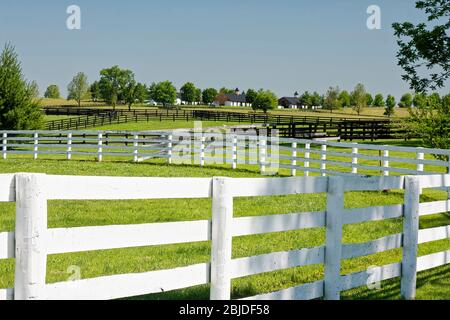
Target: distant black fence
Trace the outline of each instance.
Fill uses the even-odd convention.
[[[109,125],[137,122],[162,121],[184,121],[188,122],[193,120],[237,123],[264,124],[273,130],[277,129],[281,137],[302,138],[339,137],[343,140],[369,140],[402,138],[405,133],[393,122],[386,119],[349,118],[291,115],[280,115],[256,113],[231,112],[210,110],[144,109],[134,109],[130,111],[122,109],[105,109],[62,107],[46,107],[44,109],[47,115],[64,115],[70,118],[48,121],[46,126],[46,130],[79,130]]]

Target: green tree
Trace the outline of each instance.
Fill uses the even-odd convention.
[[[48,86],[44,95],[45,98],[54,99],[59,99],[60,97],[60,91],[58,86],[56,85],[52,85]]]
[[[100,73],[100,79],[99,83],[101,94],[105,101],[113,106],[113,109],[115,109],[116,105],[119,101],[125,102],[125,97],[124,92],[127,87],[134,81],[134,73],[130,70],[119,68],[117,65],[110,68],[101,70]]]
[[[402,96],[400,101],[399,103],[399,107],[402,108],[408,108],[412,107],[413,103],[413,95],[411,93],[407,93]]]
[[[312,105],[318,107],[323,105],[323,101],[322,97],[318,92],[314,92],[312,95],[311,99]]]
[[[252,105],[253,110],[263,110],[266,114],[268,110],[272,110],[276,108],[278,105],[278,99],[276,95],[272,92],[267,90],[263,90],[258,92],[257,96]]]
[[[417,107],[409,109],[410,117],[405,119],[402,123],[402,128],[413,137],[420,137],[425,145],[432,148],[443,149],[450,149],[450,94],[442,99],[440,104],[434,109],[428,107],[428,105],[421,102]],[[449,156],[435,156],[439,159],[447,161],[449,160]]]
[[[367,106],[370,107],[373,105],[374,99],[370,93],[367,93],[366,98]]]
[[[345,108],[346,107],[350,107],[351,105],[351,97],[349,92],[345,90],[344,90],[339,94],[339,98],[340,106]]]
[[[248,89],[246,95],[246,102],[252,104],[255,100],[258,94],[258,92],[256,90],[252,89]]]
[[[189,82],[182,86],[180,90],[181,94],[181,100],[184,101],[188,102],[189,104],[193,104],[193,102],[197,102],[198,100],[198,94],[197,96],[198,91],[196,90],[198,90],[193,83]]]
[[[68,99],[72,101],[72,99],[76,101],[79,107],[81,106],[81,102],[87,93],[89,89],[89,85],[88,82],[87,77],[84,73],[80,72],[75,76],[69,84],[67,90],[68,88]]]
[[[0,128],[4,130],[35,130],[42,129],[43,123],[43,113],[37,101],[31,92],[30,85],[24,78],[20,62],[13,46],[9,44],[6,44],[0,56]]]
[[[101,94],[100,85],[98,81],[96,81],[90,86],[90,90],[91,97],[94,102],[96,102],[102,98]]]
[[[40,93],[39,91],[39,87],[36,81],[32,81],[28,86],[28,89],[32,97],[36,99],[39,98]]]
[[[133,81],[129,82],[125,88],[123,92],[124,100],[128,107],[128,110],[131,111],[131,108],[133,104],[137,102],[141,104],[145,102],[147,95],[147,89],[145,85],[140,83],[138,83],[133,80]]]
[[[410,22],[398,23],[394,23],[393,26],[399,47],[397,55],[398,63],[403,69],[405,73],[402,78],[409,83],[410,87],[416,92],[426,92],[430,89],[434,90],[445,86],[445,82],[450,76],[450,42],[449,38],[450,30],[450,6],[448,0],[424,0],[422,1],[416,1],[416,8],[423,11],[427,17],[427,22],[423,22],[416,25]]]
[[[432,108],[433,109],[437,109],[441,103],[441,98],[439,94],[440,93],[435,92],[428,96],[427,103],[428,107]]]
[[[416,108],[426,108],[428,105],[428,96],[424,93],[418,93],[420,94],[416,94],[413,99],[413,106]]]
[[[202,101],[202,91],[199,87],[198,89],[197,87],[195,97],[195,102],[201,103]]]
[[[333,110],[337,110],[342,108],[342,103],[340,99],[339,100],[340,95],[340,91],[339,87],[330,87],[327,92],[324,98],[324,102],[323,105],[324,109],[332,111],[331,112],[332,114]]]
[[[388,117],[392,117],[395,113],[396,101],[394,96],[390,95],[388,95],[386,101],[386,107],[384,115]]]
[[[367,106],[367,93],[363,84],[358,84],[355,88],[351,95],[352,96],[353,106],[353,110],[357,112],[359,116],[364,110]]]
[[[230,94],[235,93],[235,90],[234,89],[230,89],[223,87],[219,90],[219,93]]]
[[[312,95],[307,91],[303,93],[303,94],[300,98],[300,102],[302,106],[311,107],[313,105],[312,100]]]
[[[202,91],[202,100],[204,104],[210,105],[214,102],[218,94],[218,91],[214,88],[208,88]]]
[[[165,82],[156,83],[152,83],[152,84],[149,89],[149,94],[150,98],[159,103],[161,103],[166,107],[167,105],[174,104],[175,101],[177,96],[177,91],[173,84],[169,81],[163,81]]]
[[[385,101],[383,96],[380,92],[379,94],[376,94],[372,105],[374,106],[372,107],[385,107]]]

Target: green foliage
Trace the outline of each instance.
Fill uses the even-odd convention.
[[[400,101],[399,103],[399,107],[404,108],[408,108],[412,107],[413,103],[413,95],[411,93],[407,93],[402,96]]]
[[[33,81],[28,84],[28,89],[30,93],[31,96],[36,99],[39,98],[40,93],[39,91],[39,87],[36,81]]]
[[[339,100],[341,107],[350,107],[351,105],[351,97],[349,92],[345,90],[343,90],[339,95]]]
[[[369,107],[373,105],[374,99],[370,93],[368,93],[366,94],[366,98],[367,106]]]
[[[312,94],[311,101],[313,106],[322,106],[323,104],[323,99],[321,95],[317,92],[315,92]]]
[[[248,89],[246,95],[246,102],[252,104],[255,100],[258,94],[258,92],[256,90],[252,89]]]
[[[94,102],[96,102],[102,98],[100,87],[100,85],[98,81],[96,81],[90,86],[90,90],[91,97]]]
[[[202,99],[203,103],[210,105],[211,104],[214,102],[218,94],[217,90],[214,88],[206,88],[202,93]]]
[[[140,83],[136,83],[133,79],[133,81],[129,82],[123,91],[123,95],[125,103],[128,105],[128,109],[131,110],[132,105],[137,102],[142,104],[143,103],[144,103],[147,97],[147,89],[145,85]]]
[[[385,107],[385,101],[383,95],[379,93],[380,94],[376,94],[372,105],[375,107]]]
[[[439,94],[440,93],[434,92],[428,97],[427,102],[428,107],[434,109],[438,108],[441,103],[441,98]]]
[[[390,117],[394,115],[395,114],[395,110],[396,102],[395,97],[391,95],[388,95],[386,101],[386,107],[384,115]]]
[[[342,108],[342,103],[340,99],[339,100],[340,95],[340,91],[339,87],[330,87],[327,92],[324,99],[323,108],[332,112],[341,108]]]
[[[193,83],[189,82],[182,86],[180,90],[181,94],[181,100],[184,101],[185,101],[191,104],[198,101],[198,90]]]
[[[357,112],[359,116],[367,106],[367,93],[363,84],[358,84],[355,88],[351,95],[353,103],[353,110]]]
[[[107,103],[112,105],[115,110],[117,102],[121,101],[125,102],[125,96],[124,92],[134,81],[134,73],[130,70],[120,68],[116,65],[108,69],[104,69],[100,71],[100,82],[99,80],[100,91],[103,98]]]
[[[278,99],[276,95],[272,92],[267,90],[266,91],[262,90],[258,92],[257,96],[252,105],[253,110],[263,110],[266,114],[268,110],[272,110],[278,107]]]
[[[307,91],[303,93],[303,94],[300,98],[300,104],[303,106],[311,107],[313,104],[313,102],[312,95]]]
[[[234,89],[230,89],[223,87],[219,90],[219,93],[230,94],[235,93],[235,90]]]
[[[416,25],[410,22],[398,23],[394,23],[393,26],[399,47],[397,56],[399,66],[401,66],[406,73],[401,77],[409,83],[410,87],[416,92],[425,92],[430,89],[434,90],[445,86],[445,82],[450,76],[450,41],[449,37],[450,27],[450,6],[448,0],[424,0],[422,1],[416,1],[416,8],[425,12],[427,16],[427,22],[421,23]]]
[[[58,86],[56,85],[50,85],[46,90],[45,94],[44,95],[45,98],[54,99],[59,99],[60,97],[60,91]]]
[[[77,101],[79,108],[81,105],[81,101],[85,96],[88,92],[89,88],[87,77],[84,73],[80,72],[75,76],[69,84],[67,90],[68,88],[68,99],[72,101],[72,99]]]
[[[35,97],[33,91],[30,86],[23,77],[22,70],[18,57],[13,46],[7,44],[0,56],[0,128],[4,130],[33,130],[42,129],[43,123],[43,114]]]
[[[413,106],[416,108],[426,108],[428,104],[428,96],[424,93],[419,93],[414,96],[413,102]]]
[[[159,103],[161,103],[165,106],[167,105],[174,104],[175,101],[177,97],[177,91],[172,82],[168,81],[163,81],[165,82],[156,83],[152,83],[152,84],[149,89],[149,94],[150,98]]]

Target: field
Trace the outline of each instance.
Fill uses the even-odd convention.
[[[49,206],[49,228],[68,227],[202,220],[211,218],[211,201],[202,199],[185,200],[109,201],[50,201]],[[210,242],[202,243],[104,251],[48,256],[47,283],[66,281],[71,275],[70,266],[81,267],[81,278],[89,278],[107,275],[150,271],[206,262],[210,260]],[[33,160],[19,156],[14,158],[0,161],[0,173],[25,172],[71,175],[145,176],[172,177],[203,177],[220,176],[243,177],[259,177],[257,166],[232,171],[222,166],[200,168],[193,166],[168,166],[161,160],[137,164],[109,159],[99,163],[87,159],[69,162],[62,160]],[[319,229],[298,231],[234,238],[233,243],[233,257],[236,258],[273,252],[313,247],[323,244],[326,231]],[[235,202],[235,213],[236,217],[294,213],[325,210],[325,194],[251,198],[238,198]],[[282,289],[323,278],[323,266],[310,266],[263,274],[233,281],[232,298],[238,298]],[[344,242],[349,243],[365,242],[402,231],[402,220],[395,219],[381,222],[373,222],[344,227]],[[418,289],[418,299],[448,299],[450,295],[450,265],[419,274]],[[401,204],[403,200],[403,193],[396,191],[384,192],[355,192],[346,194],[345,202],[347,208]],[[378,266],[401,261],[401,250],[393,250],[380,254],[344,261],[342,270],[343,274],[365,270],[371,266]],[[370,290],[366,288],[354,289],[343,294],[344,299],[400,299],[399,280],[383,282],[380,290]],[[207,285],[183,290],[142,297],[138,299],[208,299],[209,291]],[[0,231],[14,230],[14,204],[0,204],[2,212],[0,219]],[[11,287],[13,283],[14,260],[0,261],[0,287]],[[450,214],[442,214],[421,218],[421,228],[437,227],[450,224]],[[450,239],[420,246],[420,256],[450,249]],[[446,199],[446,192],[425,190],[421,201],[433,201]],[[288,172],[281,171],[280,176]]]

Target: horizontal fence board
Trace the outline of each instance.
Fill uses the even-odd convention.
[[[442,240],[446,239],[450,239],[450,226],[444,226],[442,227],[433,228],[427,229],[419,230],[419,236],[418,240],[419,244]]]
[[[16,197],[15,192],[15,175],[13,174],[0,174],[0,202],[14,202]]]
[[[48,199],[53,200],[122,200],[145,199],[164,199],[187,198],[207,198],[211,197],[211,179],[205,178],[135,178],[113,177],[91,177],[69,176],[45,176]]]
[[[305,284],[303,285],[287,289],[271,293],[259,295],[243,299],[243,301],[247,300],[251,301],[252,300],[268,301],[273,300],[312,300],[321,298],[324,294],[324,281],[317,281],[317,282]]]
[[[273,178],[269,179],[265,178],[239,178],[229,180],[233,187],[229,188],[233,191],[233,196],[238,197],[269,196],[296,194],[301,194],[324,193],[327,191],[327,187],[328,181],[326,177],[308,177],[302,178],[292,177],[290,178]]]
[[[15,232],[3,232],[5,233],[0,233],[0,259],[8,259],[15,258]]]
[[[344,180],[345,184],[345,191],[371,191],[394,190],[404,189],[404,184],[405,178],[400,176],[395,176],[391,177],[349,177]]]
[[[376,268],[368,269],[368,270],[343,276],[341,278],[341,290],[344,291],[374,283],[395,278],[400,277],[401,273],[401,262],[392,264]]]
[[[303,266],[319,264],[323,264],[324,260],[325,247],[316,247],[318,248],[307,249],[285,252],[280,252],[232,260],[232,273],[231,277],[234,279],[248,276],[258,274]]]
[[[401,248],[403,235],[401,234],[395,234],[369,242],[360,244],[343,244],[342,259],[351,259],[359,257],[366,256],[387,251],[395,249]]]
[[[87,279],[70,282],[64,282],[52,284],[46,286],[47,299],[52,300],[101,300],[116,299],[170,291],[209,283],[209,264],[200,264],[168,270],[154,271],[146,273],[108,276],[99,278]]]
[[[425,203],[421,203],[419,206],[419,214],[420,216],[424,216],[442,213],[445,213],[450,212],[450,200],[433,202]]]
[[[325,226],[325,212],[315,212],[313,213],[305,213],[291,214],[267,216],[246,217],[240,218],[235,218],[233,224],[233,237],[268,233],[283,232],[303,229],[323,227]]]
[[[353,224],[374,221],[382,221],[380,220],[399,218],[403,216],[403,205],[394,205],[392,206],[383,206],[364,208],[350,209],[344,210],[344,224]]]
[[[160,223],[137,225],[125,225],[98,227],[90,227],[63,229],[48,229],[48,254],[55,254],[76,252],[102,250],[137,247],[209,241],[211,232],[210,221],[194,221],[188,222]]]
[[[11,300],[13,300],[14,296],[14,289],[10,288],[6,289],[0,289],[0,301]]]
[[[417,270],[418,272],[427,270],[431,269],[445,265],[450,264],[450,249],[449,251],[441,252],[429,255],[418,257],[417,262]]]
[[[446,187],[450,187],[450,175],[428,175],[426,176],[421,176],[420,179],[420,184],[421,188],[429,188]]]

